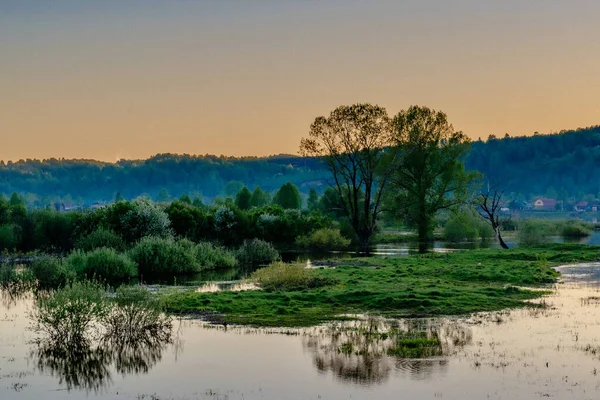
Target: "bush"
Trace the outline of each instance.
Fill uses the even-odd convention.
[[[137,275],[136,263],[129,258],[126,254],[117,253],[114,249],[102,248],[90,252],[76,251],[71,254],[65,261],[71,270],[75,271],[80,278],[95,279],[104,281],[110,284],[115,284],[124,282]]]
[[[0,250],[5,250],[14,251],[19,245],[19,239],[15,232],[15,226],[10,224],[0,225]]]
[[[561,228],[560,233],[562,237],[567,238],[578,238],[587,237],[591,235],[591,231],[589,227],[585,226],[584,224],[577,221],[567,221]]]
[[[64,286],[69,282],[75,279],[76,275],[75,271],[69,268],[67,264],[60,259],[49,255],[43,255],[34,258],[29,268],[41,288],[56,288]]]
[[[444,226],[444,235],[445,239],[452,242],[456,242],[464,240],[471,241],[482,239],[491,239],[494,235],[493,230],[489,224],[471,210],[461,210],[448,219]]]
[[[89,234],[79,239],[76,243],[76,248],[85,251],[92,251],[101,248],[111,248],[118,251],[124,251],[126,246],[123,238],[111,230],[100,227]]]
[[[337,250],[346,249],[350,244],[351,240],[342,236],[339,229],[324,228],[315,231],[309,235],[299,236],[296,240],[296,245],[302,248],[317,250]]]
[[[245,240],[243,244],[236,252],[236,257],[241,265],[265,265],[277,260],[280,258],[279,252],[275,249],[273,245],[260,239]]]
[[[166,238],[171,237],[173,233],[170,227],[170,221],[166,212],[162,210],[159,206],[147,200],[141,199],[131,203],[133,209],[129,210],[120,218],[121,232],[125,239],[130,242],[134,242],[144,237],[151,236]]]
[[[278,261],[256,271],[250,276],[250,280],[255,282],[265,290],[270,291],[278,291],[301,290],[307,288],[312,288],[322,286],[332,282],[328,279],[319,277],[314,271],[306,270],[302,264],[288,264]]]
[[[164,314],[162,304],[159,298],[141,286],[121,286],[116,290],[115,295],[111,300],[113,306],[102,321],[106,331],[105,338],[110,339],[113,343],[122,344],[132,344],[142,340],[150,345],[162,341],[169,340],[171,333],[172,323],[170,318]]]
[[[88,336],[97,333],[98,326],[94,323],[104,317],[108,311],[106,299],[107,294],[103,286],[97,283],[88,281],[73,282],[60,289],[53,291],[46,295],[41,295],[36,298],[35,307],[31,315],[34,322],[33,328],[35,332],[47,335],[50,340],[59,343],[71,343],[84,342]]]
[[[552,230],[548,228],[548,224],[538,220],[525,220],[521,225],[519,230],[518,237],[520,245],[525,246],[532,246],[544,243],[548,241],[548,237],[552,234]]]
[[[34,230],[35,248],[43,251],[54,252],[66,252],[72,249],[73,245],[73,236],[76,224],[75,221],[78,217],[78,213],[72,212],[63,213],[51,210],[38,210],[31,213],[29,217],[33,220]]]
[[[30,289],[34,286],[35,278],[29,269],[16,268],[18,267],[11,263],[6,262],[4,263],[0,263],[0,289],[13,289],[18,291]]]
[[[201,269],[221,269],[232,268],[237,265],[237,260],[234,253],[222,247],[216,246],[208,242],[200,242],[195,248],[195,258]]]
[[[200,267],[195,258],[196,254],[194,244],[188,240],[175,240],[171,238],[149,237],[145,237],[138,242],[131,251],[131,257],[138,265],[140,275],[145,276],[157,276],[185,274],[193,273],[199,271]]]

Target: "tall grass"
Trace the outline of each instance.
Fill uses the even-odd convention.
[[[323,228],[315,231],[308,235],[300,236],[296,238],[296,245],[301,248],[313,250],[342,250],[347,248],[352,241],[342,236],[339,229]]]
[[[249,279],[255,282],[263,289],[269,291],[282,291],[299,290],[321,286],[332,283],[330,279],[320,276],[313,271],[305,269],[302,264],[289,264],[278,261],[272,263],[268,266],[253,272]]]

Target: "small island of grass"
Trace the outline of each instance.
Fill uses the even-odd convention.
[[[551,267],[565,263],[598,260],[600,247],[558,244],[554,244],[531,248],[523,248],[506,251],[491,249],[441,254],[435,253],[399,258],[360,258],[337,261],[334,268],[299,271],[298,267],[290,266],[288,274],[280,263],[259,271],[252,277],[259,280],[264,290],[211,293],[184,292],[165,294],[164,299],[167,308],[171,313],[201,315],[210,320],[231,324],[258,326],[310,326],[331,320],[348,318],[349,314],[368,313],[391,317],[425,317],[447,315],[463,315],[475,312],[490,311],[532,305],[526,301],[548,294],[543,290],[531,290],[524,287],[543,288],[555,282],[559,274]]]

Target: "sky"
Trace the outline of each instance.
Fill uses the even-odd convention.
[[[150,0],[54,1],[0,0],[0,161],[33,158],[84,158],[108,161],[144,158],[160,153],[173,153],[260,156],[284,153],[297,154],[301,137],[306,137],[313,119],[343,105],[368,102],[385,107],[391,116],[415,103],[446,112],[451,123],[474,139],[491,135],[546,133],[600,124],[600,0],[421,0],[389,1],[367,0],[282,0],[158,1]]]

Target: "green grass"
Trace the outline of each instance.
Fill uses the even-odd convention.
[[[343,314],[370,313],[393,317],[420,317],[444,315],[456,315],[526,306],[525,301],[539,297],[548,292],[522,289],[517,286],[541,287],[555,281],[559,274],[549,267],[563,263],[600,259],[600,247],[560,244],[554,244],[535,248],[523,248],[512,250],[487,249],[443,254],[431,254],[399,258],[365,258],[341,260],[336,268],[316,270],[315,273],[333,284],[323,287],[270,292],[258,291],[207,293],[186,292],[164,295],[165,305],[170,312],[178,314],[198,314],[217,321],[256,326],[310,326],[331,320],[345,318]]]

